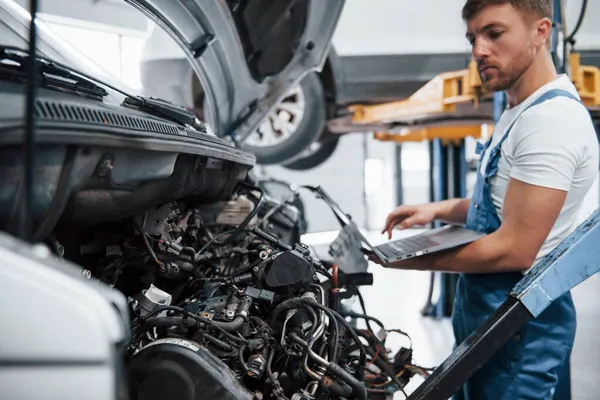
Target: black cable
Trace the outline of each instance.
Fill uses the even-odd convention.
[[[370,323],[370,317],[366,317],[367,313],[364,299],[359,289],[357,289],[357,293],[360,305],[364,315],[366,324],[370,332],[374,334],[374,332]],[[383,328],[383,324],[379,322],[378,325],[382,326]]]
[[[588,1],[587,0],[583,0],[582,7],[575,27],[573,31],[565,40],[567,42],[574,44],[575,40],[574,39],[575,36],[578,32],[581,27],[583,21],[586,13],[587,5]]]
[[[260,208],[265,200],[265,192],[263,188],[257,186],[246,184],[248,183],[240,182],[241,185],[253,190],[258,191],[260,195],[253,210],[250,213],[238,227],[239,231],[243,230],[247,227],[249,223],[257,214]]]
[[[196,256],[194,258],[193,262],[198,262],[197,260],[201,255],[210,245],[214,243],[217,244],[222,244],[217,241],[220,237],[235,233],[237,229],[238,228],[226,231],[225,231],[209,240],[201,249],[196,252]]]
[[[375,323],[383,329],[385,329],[385,327],[381,321],[374,317],[368,316],[369,315],[360,314],[348,311],[339,311],[340,315],[347,317],[360,319],[364,319],[368,324],[368,321],[371,321]],[[374,334],[374,333],[370,328],[369,330]]]
[[[36,19],[38,7],[38,0],[30,0],[30,16],[31,16],[29,28],[29,56],[27,73],[28,77],[26,85],[26,96],[25,135],[23,145],[23,185],[24,195],[22,199],[20,216],[22,220],[18,226],[18,234],[21,239],[27,241],[32,240],[33,228],[33,213],[32,208],[34,184],[35,161],[34,159],[35,147],[34,116],[36,89],[37,64],[36,60],[37,40]]]

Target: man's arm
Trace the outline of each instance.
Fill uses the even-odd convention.
[[[395,263],[387,266],[393,268],[475,273],[486,273],[516,271],[524,271],[530,268],[554,224],[564,203],[567,193],[566,191],[531,185],[515,179],[510,179],[508,186],[503,207],[503,221],[501,227],[496,231],[474,242],[456,249]]]
[[[468,198],[461,199],[454,199],[443,201],[438,203],[440,206],[435,219],[440,220],[446,223],[455,223],[462,224],[466,222],[466,219],[471,200]]]

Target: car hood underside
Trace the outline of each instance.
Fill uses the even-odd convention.
[[[340,16],[345,0],[263,0],[257,1],[235,0],[126,0],[145,14],[175,39],[185,52],[201,82],[205,93],[206,122],[211,125],[219,137],[231,136],[240,143],[255,130],[272,107],[292,85],[298,82],[310,71],[322,68],[330,48],[331,39]]]

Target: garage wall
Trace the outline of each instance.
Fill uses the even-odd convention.
[[[466,0],[422,0],[418,1],[398,0],[347,0],[333,42],[339,54],[343,56],[456,53],[469,52],[470,48],[465,36],[465,25],[461,17],[461,10]],[[577,46],[578,50],[600,49],[600,25],[596,23],[596,18],[600,13],[600,1],[589,1],[586,16],[577,37]],[[565,0],[565,10],[567,30],[571,32],[579,15],[583,0]],[[435,13],[431,13],[429,9],[436,9]]]

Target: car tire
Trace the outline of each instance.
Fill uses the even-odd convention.
[[[338,145],[340,138],[338,135],[323,142],[315,143],[316,149],[307,155],[283,166],[286,168],[299,171],[312,169],[317,167],[329,159],[334,153]]]
[[[271,112],[264,123],[269,124],[272,130],[261,133],[260,128],[240,146],[255,155],[257,164],[266,165],[284,164],[288,161],[293,159],[309,147],[318,138],[325,127],[326,113],[326,107],[324,90],[320,79],[317,73],[311,72],[298,85],[289,92],[300,91],[299,97],[302,101],[303,112],[295,128],[285,140],[278,138],[279,142],[273,145],[260,145],[260,141],[268,134],[276,135],[272,122],[274,117],[281,111],[280,107],[290,96],[284,98]]]

